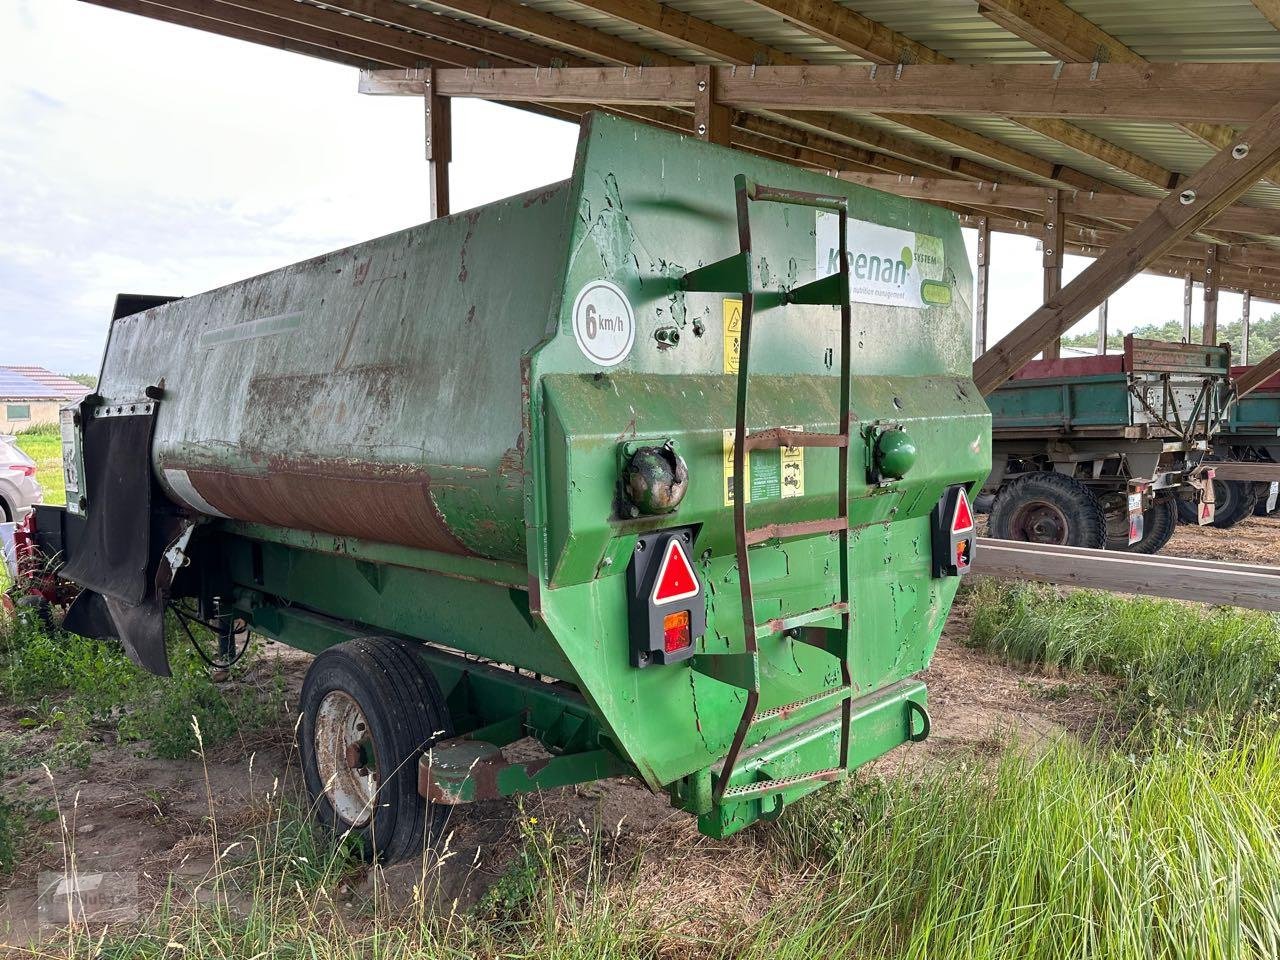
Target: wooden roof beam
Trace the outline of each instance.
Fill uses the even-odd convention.
[[[977,202],[990,207],[1011,207],[1026,210],[1036,210],[1044,192],[1041,188],[967,180],[936,178],[906,178],[889,174],[850,172],[840,175],[846,180],[905,197],[963,202]],[[1085,191],[1063,191],[1063,211],[1114,220],[1129,221],[1140,220],[1149,215],[1159,203],[1158,199],[1128,194]],[[1211,222],[1214,227],[1235,232],[1280,236],[1280,211],[1245,206],[1237,204],[1223,211]]]
[[[157,6],[144,0],[81,0],[93,5],[166,23],[270,48],[296,53],[327,61],[365,69],[376,66],[391,66],[402,62],[397,59],[382,59],[382,52],[372,47],[365,52],[338,51],[324,45],[314,44],[214,19]]]
[[[910,63],[931,64],[946,64],[955,62],[937,51],[832,0],[750,0],[754,5],[778,15],[801,30],[865,59],[882,64]],[[1022,118],[1016,122],[1058,143],[1164,188],[1175,185],[1179,175],[1143,157],[1064,121],[1048,119]]]
[[[1058,0],[978,0],[979,13],[1013,34],[1066,62],[1143,64],[1150,61]],[[1235,131],[1217,123],[1185,122],[1177,125],[1201,142],[1219,149],[1232,139]],[[1274,182],[1280,179],[1280,171],[1271,171],[1266,178]]]
[[[655,0],[577,0],[580,4],[697,50],[701,53],[740,65],[803,66],[809,61],[715,24],[674,9]],[[1047,160],[942,119],[873,110],[883,118],[1034,176],[1082,188],[1106,186],[1101,180]],[[826,126],[835,134],[838,124],[854,122],[834,115],[826,118]],[[1077,143],[1092,136],[1083,131],[1078,131]],[[1160,171],[1164,183],[1168,180],[1167,171]],[[892,152],[903,156],[904,147]],[[1119,149],[1110,144],[1113,152]]]
[[[1263,116],[1280,97],[1280,62],[1224,63],[1150,64],[1146,65],[1022,64],[980,65],[902,65],[890,69],[853,65],[715,67],[722,103],[740,109],[791,114],[840,110],[889,111],[934,116],[941,114],[1058,116],[1150,120],[1222,117],[1248,125]],[[538,99],[572,102],[591,100],[610,103],[640,102],[661,86],[674,103],[693,103],[693,65],[631,69],[613,67],[542,70],[507,68],[476,71],[442,71],[455,95],[514,101]]]
[[[1130,279],[1239,198],[1280,156],[1280,103],[1275,104],[1241,134],[1238,143],[1250,144],[1245,152],[1226,147],[1186,182],[1182,194],[1165,197],[1155,210],[1119,243],[1112,246],[1080,274],[974,363],[974,381],[984,395],[992,392],[1052,340],[1056,339]]]

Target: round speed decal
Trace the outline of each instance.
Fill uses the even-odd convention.
[[[589,360],[601,366],[613,366],[624,360],[629,354],[635,340],[635,320],[631,305],[623,291],[610,281],[601,279],[588,282],[576,297],[573,308],[573,332],[578,347]]]

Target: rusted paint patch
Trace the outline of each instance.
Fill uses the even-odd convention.
[[[266,475],[246,475],[192,466],[184,467],[197,493],[220,512],[240,520],[411,546],[464,556],[476,556],[449,528],[431,496],[431,477],[425,470],[345,461],[276,457],[269,459]]]

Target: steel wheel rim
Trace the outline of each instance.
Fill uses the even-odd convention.
[[[1063,511],[1053,504],[1046,501],[1034,500],[1019,506],[1012,520],[1012,527],[1016,538],[1027,542],[1062,545],[1067,543],[1069,532],[1069,524]]]
[[[354,827],[364,826],[372,819],[379,785],[378,764],[366,717],[355,699],[341,691],[330,691],[322,700],[317,710],[314,728],[314,746],[318,772],[324,794],[339,817]]]
[[[1100,501],[1103,506],[1107,537],[1112,540],[1123,539],[1128,546],[1129,526],[1129,519],[1127,495],[1120,493],[1112,493],[1101,497]],[[1144,521],[1150,512],[1144,511]]]

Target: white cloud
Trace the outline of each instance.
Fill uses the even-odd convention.
[[[188,295],[420,222],[428,216],[421,102],[414,98],[360,97],[355,70],[68,0],[10,0],[0,5],[0,326],[0,363],[37,363],[65,372],[96,370],[112,300],[118,291]],[[565,178],[571,170],[576,127],[512,109],[469,100],[456,103],[452,194],[457,210]],[[1009,330],[1040,303],[1041,274],[1033,240],[997,234],[992,244],[991,342]],[[1117,330],[1181,315],[1182,284],[1173,279],[1139,278],[1112,299],[1110,318]],[[1220,317],[1238,316],[1239,296],[1223,294]],[[1068,278],[1086,262],[1068,257]]]
[[[112,301],[118,291],[188,295],[427,220],[427,180],[420,99],[361,97],[353,69],[66,0],[21,0],[0,5],[0,220],[0,363],[34,362],[62,371],[96,370]],[[464,209],[569,176],[576,137],[574,126],[497,105],[468,101],[456,104],[452,188],[454,209]]]

